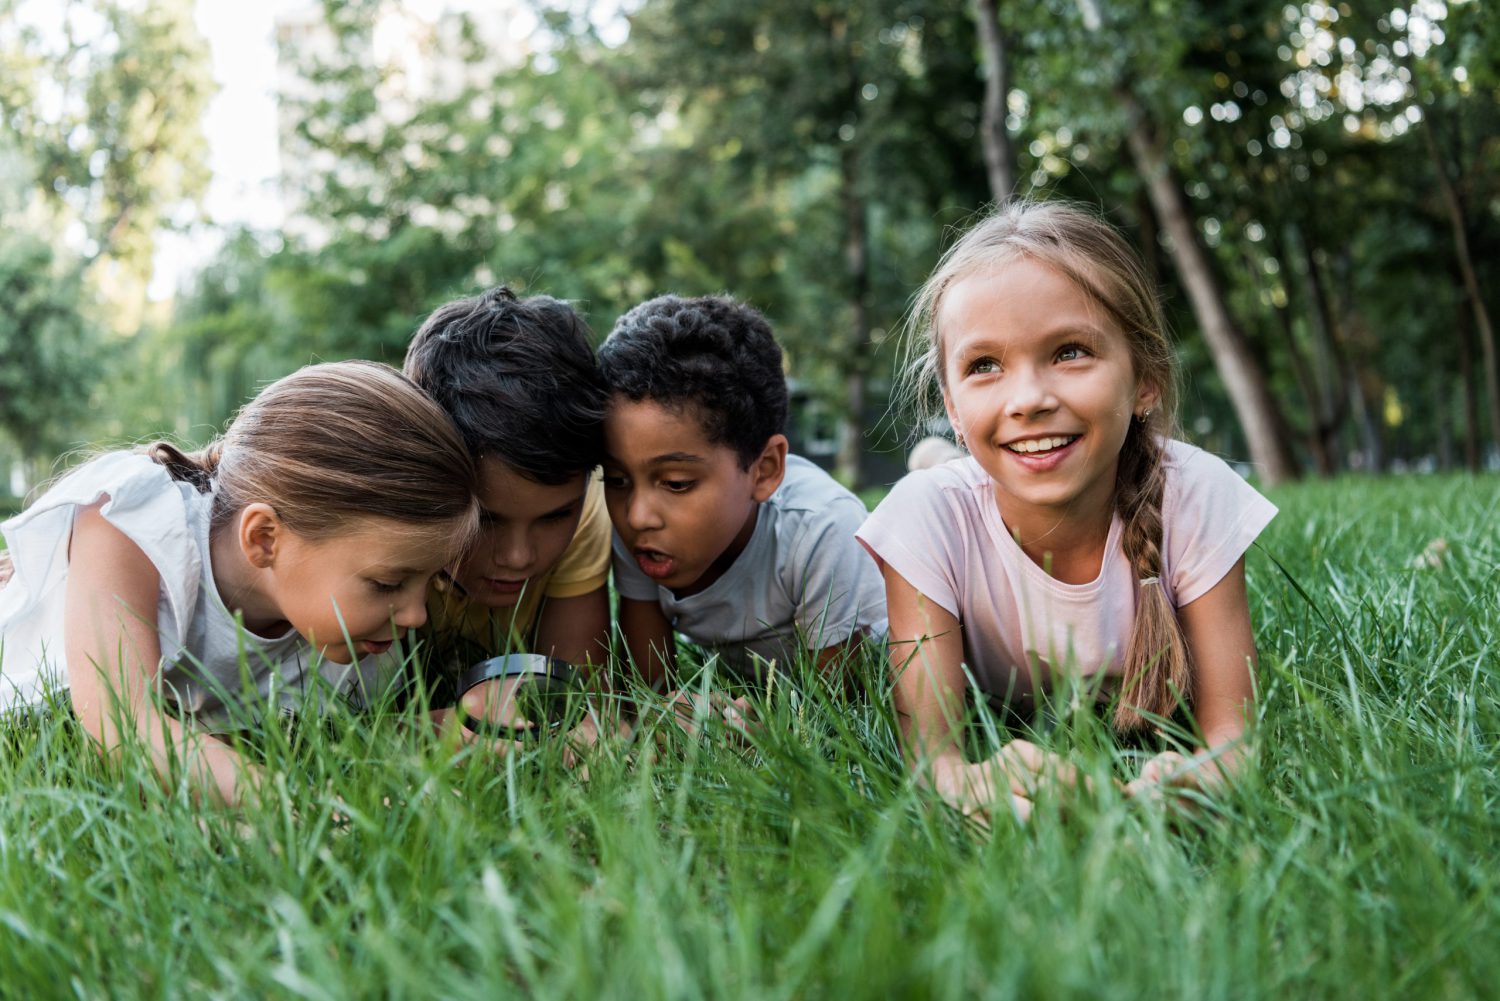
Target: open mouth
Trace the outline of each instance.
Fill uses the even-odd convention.
[[[490,590],[504,594],[513,594],[521,592],[526,585],[527,579],[512,580],[486,577],[483,582]]]
[[[368,640],[359,642],[359,648],[366,655],[377,655],[387,652],[393,645],[393,641],[388,640],[384,641],[379,641]]]
[[[659,580],[670,577],[675,567],[675,559],[669,555],[653,549],[642,548],[634,550],[634,555],[641,570],[649,577]]]
[[[1014,453],[1021,455],[1046,455],[1055,453],[1069,446],[1078,439],[1081,435],[1057,435],[1019,440],[1009,443],[1005,447]]]

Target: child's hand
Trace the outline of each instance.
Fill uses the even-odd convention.
[[[1208,753],[1202,753],[1189,757],[1168,749],[1158,754],[1144,764],[1138,777],[1126,785],[1125,791],[1128,796],[1154,801],[1162,798],[1169,793],[1183,791],[1206,792],[1223,782],[1224,776],[1219,759]]]
[[[0,588],[4,587],[11,577],[13,573],[13,565],[9,554],[4,552],[0,552]]]
[[[995,759],[971,764],[959,758],[943,758],[933,763],[932,773],[934,789],[942,800],[966,817],[976,820],[986,830],[990,828],[991,810],[995,803],[1006,797],[1016,818],[1023,823],[1028,820],[1032,811],[1032,799],[1005,771],[994,767]]]
[[[493,737],[482,733],[477,733],[464,726],[460,713],[451,708],[434,709],[430,714],[432,723],[445,745],[454,748],[460,746],[477,745],[488,748],[491,753],[501,756],[523,748],[523,743],[518,740]]]
[[[612,731],[614,736],[622,740],[627,740],[632,736],[633,730],[626,721],[617,717],[610,719],[603,719],[592,706],[581,722],[564,736],[566,744],[563,754],[564,765],[569,768],[576,768],[580,780],[587,782],[589,776],[586,755],[596,747],[606,734]]]
[[[1071,790],[1081,784],[1088,790],[1092,790],[1092,780],[1085,776],[1080,776],[1075,766],[1059,755],[1025,740],[1016,739],[1006,744],[993,756],[977,766],[998,770],[1013,792],[1033,800],[1044,785],[1055,784]]]
[[[759,725],[752,717],[752,710],[746,697],[730,699],[722,693],[712,692],[706,695],[678,690],[666,693],[665,700],[675,722],[689,737],[697,737],[699,730],[699,721],[717,715],[724,725],[730,730],[746,736],[758,729]]]

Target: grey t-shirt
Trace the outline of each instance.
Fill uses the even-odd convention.
[[[613,561],[615,586],[623,598],[657,602],[669,622],[692,641],[719,655],[729,668],[743,672],[753,671],[752,656],[785,663],[802,651],[830,647],[858,637],[883,638],[887,627],[883,581],[877,566],[853,536],[868,513],[862,502],[809,460],[789,454],[785,477],[777,492],[760,505],[756,527],[747,546],[721,578],[701,592],[681,598],[644,574],[616,534]]]

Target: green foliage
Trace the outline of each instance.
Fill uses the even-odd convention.
[[[193,25],[191,4],[181,0],[140,4],[106,0],[67,0],[52,9],[57,20],[43,27],[20,16],[21,0],[5,0],[0,10],[0,84],[0,125],[37,169],[38,192],[82,223],[87,236],[85,258],[110,257],[143,284],[158,228],[169,224],[183,203],[197,200],[207,185],[206,149],[199,122],[211,92],[205,44]]]
[[[921,997],[1464,998],[1483,995],[1499,973],[1500,877],[1490,859],[1500,831],[1500,690],[1493,667],[1500,628],[1494,526],[1500,495],[1489,478],[1339,480],[1275,493],[1282,512],[1249,558],[1250,595],[1261,656],[1258,766],[1186,823],[1159,806],[1122,800],[1104,781],[1096,797],[1043,797],[1028,827],[999,816],[987,837],[905,778],[877,663],[859,666],[875,705],[785,680],[756,697],[764,729],[746,742],[713,727],[698,741],[648,718],[635,742],[607,742],[589,756],[587,781],[551,742],[503,759],[445,749],[398,713],[335,717],[327,728],[272,723],[255,744],[273,780],[262,804],[229,814],[196,808],[180,788],[159,792],[141,748],[106,766],[62,713],[9,721],[0,743],[0,955],[12,993],[51,996],[63,969],[78,996],[561,997]],[[1086,713],[1037,739],[1072,756],[1097,780],[1128,773],[1135,761]],[[1446,555],[1412,566],[1436,537],[1447,542]]]
[[[102,351],[80,310],[80,276],[66,261],[58,262],[49,244],[27,233],[7,229],[0,232],[0,358],[0,439],[8,439],[22,459],[43,463],[72,444],[66,434],[87,412],[90,396],[103,364]]]
[[[734,292],[766,311],[787,348],[790,373],[826,413],[877,421],[896,356],[893,341],[909,298],[952,233],[988,200],[976,129],[982,85],[970,4],[888,0],[857,5],[651,0],[633,6],[623,40],[581,4],[548,4],[526,50],[495,43],[477,10],[459,32],[410,30],[416,76],[440,65],[449,83],[422,90],[404,67],[374,59],[375,17],[400,9],[374,0],[324,5],[330,41],[283,52],[305,79],[286,94],[292,216],[284,233],[230,241],[163,322],[143,319],[119,288],[139,279],[154,231],[184,218],[205,177],[196,122],[209,89],[185,0],[143,6],[111,0],[68,0],[60,34],[27,29],[21,17],[0,24],[0,126],[39,205],[6,207],[10,229],[48,233],[55,261],[109,255],[115,264],[90,268],[78,299],[94,325],[135,334],[104,394],[115,404],[47,434],[53,441],[169,430],[199,438],[262,382],[311,360],[363,356],[397,363],[416,324],[437,303],[499,282],[574,299],[601,335],[628,306],[658,292]],[[1243,441],[1124,139],[1129,130],[1114,88],[1123,80],[1142,101],[1186,193],[1232,309],[1308,462],[1327,469],[1435,455],[1443,463],[1494,445],[1469,400],[1486,389],[1437,169],[1452,179],[1467,214],[1467,237],[1485,295],[1496,286],[1500,55],[1491,4],[1162,3],[1157,0],[1052,0],[1002,9],[1014,85],[1010,120],[1023,187],[1099,204],[1134,237],[1162,283],[1188,377],[1186,427],[1206,445],[1238,456]],[[862,415],[848,414],[854,375],[876,395]]]

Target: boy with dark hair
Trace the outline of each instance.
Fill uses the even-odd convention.
[[[867,513],[862,502],[815,465],[786,451],[787,394],[781,351],[761,313],[728,297],[662,297],[640,304],[621,318],[599,351],[600,365],[611,394],[606,422],[605,495],[615,531],[614,574],[620,601],[619,621],[628,652],[645,679],[655,685],[675,667],[675,629],[743,674],[757,674],[757,660],[782,663],[809,652],[821,668],[863,637],[884,635],[886,625],[882,578],[853,536]]]
[[[459,674],[476,662],[503,653],[529,649],[581,665],[605,663],[609,630],[607,587],[610,529],[596,468],[603,458],[602,421],[608,397],[584,324],[568,304],[544,295],[521,298],[500,286],[477,297],[456,300],[435,309],[413,337],[403,371],[449,413],[479,465],[483,516],[479,537],[462,560],[435,579],[429,589],[428,623],[420,632],[440,702]]]

